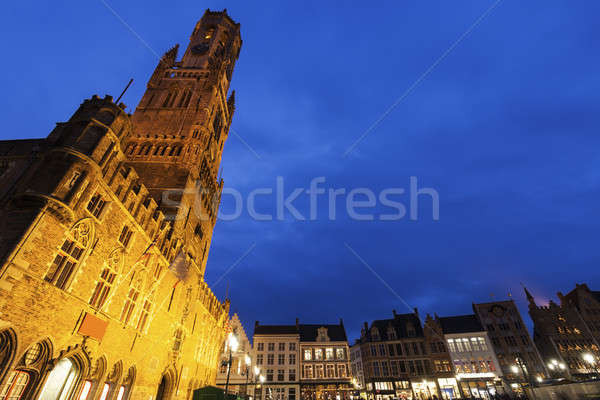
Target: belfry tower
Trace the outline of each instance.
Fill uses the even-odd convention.
[[[205,256],[215,222],[223,182],[218,177],[223,146],[227,137],[234,110],[234,91],[227,97],[234,66],[241,48],[240,26],[228,16],[226,10],[219,12],[207,10],[192,32],[190,40],[181,60],[177,61],[178,45],[169,50],[160,60],[147,85],[147,89],[132,117],[134,132],[124,149],[130,166],[134,167],[140,178],[167,217],[174,220],[173,231],[190,245],[197,242],[195,256]]]

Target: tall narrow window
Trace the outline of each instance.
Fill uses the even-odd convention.
[[[22,371],[14,370],[16,371],[11,372],[6,381],[0,389],[0,400],[17,400],[21,399],[26,387],[29,380],[29,375]]]
[[[102,270],[94,290],[90,299],[90,304],[94,307],[101,309],[105,304],[114,282],[117,274],[119,272],[122,262],[122,254],[119,248],[111,253]]]
[[[121,314],[120,321],[126,324],[129,322],[137,303],[142,282],[140,279],[134,281],[130,287],[123,309]]]
[[[133,232],[132,231],[127,225],[124,225],[122,229],[121,233],[119,237],[119,242],[124,245],[126,248],[130,241]]]
[[[80,222],[73,228],[57,253],[52,264],[45,277],[45,280],[62,289],[65,289],[75,269],[86,249],[89,245],[91,241],[92,229],[86,222]]]
[[[106,203],[102,198],[102,196],[98,193],[96,193],[90,200],[87,206],[87,209],[94,217],[99,218]]]
[[[151,311],[152,306],[152,302],[150,297],[149,297],[145,299],[141,310],[140,315],[137,326],[137,330],[142,331],[144,330],[148,321],[149,315]]]

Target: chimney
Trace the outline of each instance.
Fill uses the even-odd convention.
[[[391,310],[393,311],[393,315],[395,319],[396,318],[397,314],[395,309]]]
[[[255,329],[259,326],[259,322],[257,319],[255,322]]]
[[[339,325],[343,327],[344,325],[343,320],[344,319],[340,318],[340,322]]]
[[[299,318],[297,317],[295,322],[296,326],[296,328],[299,328]]]

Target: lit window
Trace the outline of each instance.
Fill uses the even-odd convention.
[[[72,361],[68,359],[63,359],[57,363],[50,373],[42,390],[38,400],[53,400],[66,398],[69,393],[72,389],[76,380],[78,372],[75,367]]]
[[[312,360],[312,353],[311,349],[305,349],[304,352],[304,360]]]
[[[125,391],[125,386],[121,385],[118,392],[116,400],[123,400],[124,395]]]
[[[314,354],[315,352],[315,360],[322,360],[323,358],[323,350],[321,349],[315,349]]]
[[[327,348],[326,351],[326,359],[328,360],[332,360],[334,357],[333,348]]]
[[[26,387],[29,380],[29,376],[27,373],[20,371],[12,371],[5,383],[0,390],[0,400],[17,400],[21,399],[21,397]]]
[[[90,305],[99,309],[102,308],[106,301],[115,279],[116,273],[110,266],[106,265],[103,269],[100,276],[90,300]]]
[[[152,303],[151,299],[148,298],[144,300],[143,307],[142,307],[138,321],[137,328],[135,328],[139,331],[143,331],[145,329],[148,319],[152,307]]]
[[[102,392],[100,396],[99,400],[106,400],[108,393],[110,389],[110,385],[107,383],[105,383],[103,387]]]
[[[126,225],[124,225],[120,235],[119,237],[119,241],[125,248],[129,244],[133,231]]]
[[[92,383],[91,381],[87,380],[86,380],[82,386],[82,387],[78,400],[87,400],[91,389]]]

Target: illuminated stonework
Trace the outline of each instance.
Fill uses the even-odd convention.
[[[234,108],[233,96],[226,100],[231,75],[241,44],[239,26],[224,12],[207,11],[196,26],[182,60],[176,61],[176,49],[167,52],[152,75],[147,90],[133,116],[126,113],[122,104],[115,104],[110,96],[85,100],[68,122],[58,124],[46,139],[0,141],[0,264],[0,390],[2,398],[77,399],[190,399],[192,389],[214,383],[230,304],[219,302],[203,279],[222,185],[216,177]],[[174,274],[169,268],[177,256],[186,258],[187,276]],[[171,202],[164,202],[163,192],[168,190]]]

